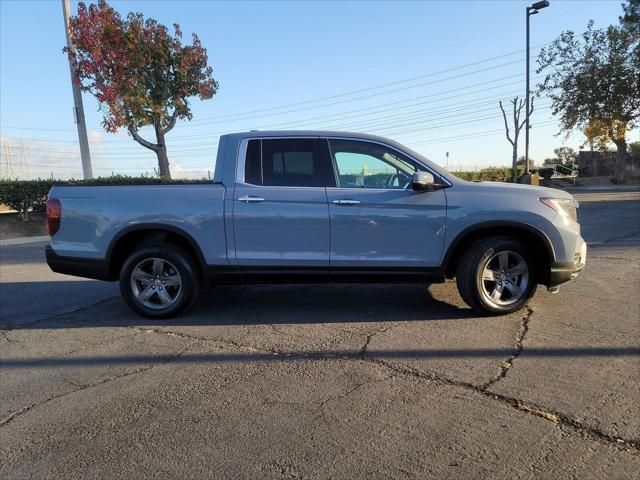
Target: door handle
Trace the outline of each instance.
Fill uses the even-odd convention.
[[[333,203],[337,205],[347,206],[358,205],[360,204],[360,202],[356,200],[335,200],[331,203]]]
[[[253,196],[242,196],[237,199],[241,202],[248,203],[252,203],[263,202],[264,198],[257,197]]]

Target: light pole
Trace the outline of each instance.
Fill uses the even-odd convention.
[[[527,175],[530,173],[529,164],[529,141],[530,119],[530,16],[539,13],[540,10],[549,6],[549,1],[543,0],[535,3],[530,6],[526,7],[526,116],[525,139],[525,171]]]

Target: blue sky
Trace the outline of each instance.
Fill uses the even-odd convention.
[[[450,169],[509,164],[512,149],[505,139],[498,100],[524,94],[524,10],[528,3],[515,0],[494,1],[292,2],[110,1],[121,14],[136,10],[165,24],[179,23],[187,40],[193,31],[199,34],[221,89],[213,100],[193,103],[194,122],[180,122],[167,138],[173,176],[202,176],[213,167],[218,136],[223,133],[251,129],[313,128],[361,131],[392,137],[443,165],[448,150]],[[61,50],[65,43],[61,1],[0,1],[0,127],[3,140],[11,145],[12,163],[27,162],[28,170],[17,172],[31,176],[80,177],[81,173],[67,60]],[[106,134],[101,128],[101,117],[95,100],[88,94],[83,95],[96,175],[153,173],[155,154],[134,142],[125,134]],[[621,1],[551,1],[551,6],[532,18],[532,47],[547,44],[566,28],[582,32],[590,18],[600,27],[617,22]],[[555,148],[564,144],[577,148],[583,137],[556,137],[557,127],[551,115],[547,100],[541,98],[532,117],[531,157],[540,162]],[[532,68],[538,50],[532,49]],[[630,140],[637,140],[638,132],[633,132]]]

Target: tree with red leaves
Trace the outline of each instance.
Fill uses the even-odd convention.
[[[170,173],[165,140],[165,135],[175,126],[177,119],[192,119],[188,98],[196,96],[202,100],[210,99],[217,93],[218,83],[213,79],[206,52],[195,33],[192,37],[192,45],[181,45],[182,33],[179,26],[175,23],[173,36],[165,26],[152,19],[145,19],[141,13],[129,13],[125,20],[103,0],[99,0],[97,5],[92,4],[87,7],[83,1],[79,3],[77,16],[70,18],[70,29],[74,50],[64,49],[74,63],[77,81],[83,90],[91,93],[98,99],[103,116],[103,125],[106,131],[114,133],[120,128],[126,128],[135,141],[157,154],[160,176],[170,178]],[[153,126],[156,138],[156,143],[143,139],[137,130],[145,126]]]

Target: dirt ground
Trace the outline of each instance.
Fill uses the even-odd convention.
[[[19,214],[15,212],[6,212],[0,212],[0,240],[23,237],[47,235],[47,229],[46,225],[45,214],[41,212],[35,213],[30,213],[28,221],[23,221]]]

